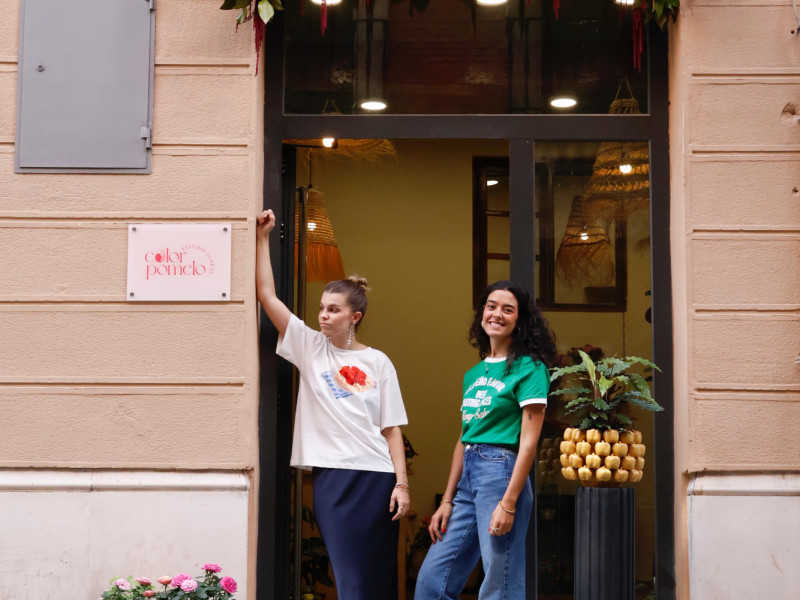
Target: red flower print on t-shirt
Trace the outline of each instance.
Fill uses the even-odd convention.
[[[361,385],[365,385],[367,376],[366,373],[354,366],[345,366],[340,369],[339,374],[351,385],[356,384]]]

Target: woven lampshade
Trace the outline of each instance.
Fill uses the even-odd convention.
[[[615,141],[601,143],[593,168],[593,173],[585,189],[586,203],[584,213],[609,224],[614,217],[627,215],[649,206],[649,150],[647,142],[625,142]],[[610,107],[609,114],[640,114],[638,101],[634,98],[627,79],[622,79],[616,96]],[[624,85],[627,89],[628,97],[620,97]],[[619,168],[625,164],[631,169],[626,173]]]
[[[340,252],[336,243],[331,222],[325,206],[323,193],[312,188],[307,191],[306,212],[306,280],[312,282],[327,282],[344,278],[344,268]],[[295,212],[295,265],[297,265],[299,230],[300,226],[300,212],[299,207]]]
[[[337,139],[337,147],[333,149],[327,149],[323,148],[321,139],[285,139],[282,143],[303,147],[311,146],[315,148],[319,147],[326,161],[334,159],[347,159],[371,162],[389,158],[397,158],[397,150],[390,140],[382,139]]]
[[[326,160],[335,159],[351,159],[369,161],[378,161],[385,158],[397,158],[397,151],[392,142],[386,139],[337,139],[337,145],[335,149],[326,150],[322,153]],[[303,147],[317,147],[322,148],[322,139],[284,139],[282,143]],[[329,115],[342,115],[334,100],[328,99],[322,109],[322,114]]]
[[[585,197],[578,195],[573,198],[569,218],[556,257],[556,274],[566,285],[573,286],[580,284],[584,286],[606,286],[613,283],[615,274],[614,249],[608,237],[605,226],[596,222],[588,221],[585,212]]]

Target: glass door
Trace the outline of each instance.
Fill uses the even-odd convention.
[[[647,142],[532,142],[515,144],[526,154],[515,162],[522,163],[534,147],[534,168],[520,176],[533,188],[525,203],[514,201],[510,194],[514,157],[476,157],[473,161],[473,228],[475,232],[474,297],[490,282],[514,272],[530,278],[538,302],[556,335],[559,351],[557,367],[580,363],[579,349],[597,360],[603,357],[635,355],[652,360],[650,169]],[[575,493],[579,483],[562,477],[560,444],[565,428],[578,424],[565,408],[569,397],[554,395],[549,400],[534,475],[537,505],[530,534],[536,592],[539,599],[558,600],[572,597],[575,547],[581,536],[575,536]],[[650,454],[642,481],[637,484],[636,541],[637,552],[636,581],[637,598],[645,598],[654,593],[655,559],[655,464]],[[629,415],[651,446],[655,437],[652,412],[633,409]],[[531,231],[512,227],[516,220],[528,222],[534,217]],[[528,258],[532,241],[535,252],[531,262]],[[642,375],[649,378],[652,374],[643,368]]]

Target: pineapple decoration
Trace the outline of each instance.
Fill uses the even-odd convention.
[[[650,411],[664,410],[652,397],[649,384],[643,375],[634,370],[638,368],[659,370],[657,366],[648,360],[637,357],[608,357],[595,361],[582,350],[578,350],[582,361],[577,364],[552,370],[551,383],[563,377],[562,387],[554,389],[551,395],[570,398],[565,407],[565,414],[578,414],[578,425],[565,430],[560,446],[561,473],[567,480],[579,480],[587,486],[618,485],[625,482],[635,483],[641,480],[645,461],[644,456],[646,451],[641,432],[632,428],[632,419],[620,411],[628,402]]]
[[[561,473],[567,480],[580,480],[584,485],[593,486],[621,484],[626,482],[635,483],[642,479],[645,461],[644,456],[646,448],[642,441],[642,433],[636,430],[624,430],[608,429],[602,432],[598,429],[583,430],[578,428],[567,428],[564,433],[564,439],[560,444],[560,454]]]

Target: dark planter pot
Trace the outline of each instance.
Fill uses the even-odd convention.
[[[631,488],[619,488],[579,487],[576,494],[575,533],[575,585],[574,600],[634,600],[635,528],[635,491]]]

